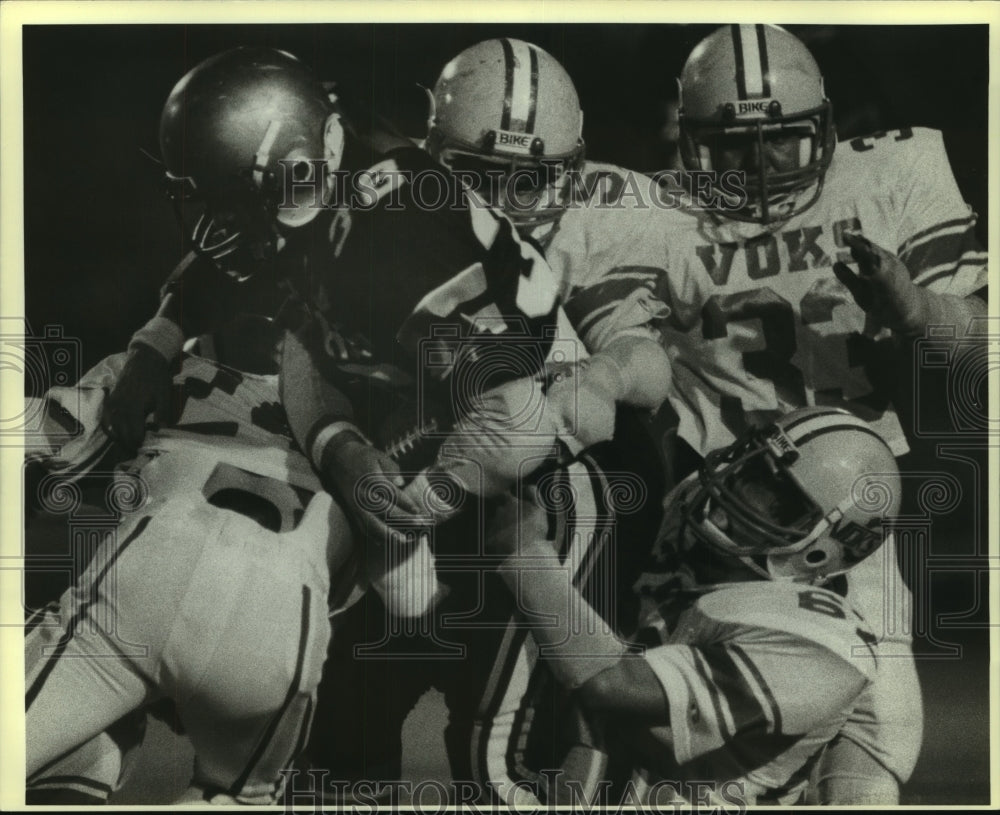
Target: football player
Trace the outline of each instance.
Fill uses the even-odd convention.
[[[194,777],[186,798],[217,803],[271,804],[281,788],[282,776],[306,738],[331,629],[328,602],[336,609],[358,599],[366,581],[345,515],[324,488],[288,433],[277,397],[276,375],[254,375],[187,353],[171,386],[181,412],[171,428],[150,428],[134,459],[121,465],[106,493],[107,515],[74,522],[97,546],[89,565],[58,603],[35,612],[26,625],[26,718],[27,798],[30,803],[103,803],[128,775],[130,753],[142,742],[146,712],[169,701],[195,752]],[[79,510],[79,481],[112,446],[98,422],[105,394],[120,374],[127,356],[121,353],[100,363],[72,388],[51,388],[42,404],[53,443],[34,451],[31,462],[44,468],[37,497],[43,508],[58,514]]]
[[[357,531],[368,533],[369,577],[396,558],[386,513],[388,507],[411,528],[437,519],[411,514],[415,507],[402,492],[401,462],[446,473],[457,505],[467,493],[485,495],[501,490],[527,459],[559,461],[612,434],[616,402],[645,386],[628,356],[594,355],[583,365],[548,372],[544,365],[554,345],[571,362],[577,347],[561,316],[555,283],[541,255],[521,241],[505,219],[473,201],[426,153],[387,129],[357,130],[341,99],[333,104],[306,68],[289,55],[268,49],[235,49],[202,62],[180,81],[168,100],[161,121],[161,146],[171,180],[184,186],[183,211],[199,199],[207,208],[193,231],[197,256],[219,262],[228,271],[275,270],[296,294],[305,319],[283,341],[282,402],[295,437],[320,474],[323,484],[343,503]],[[104,406],[103,424],[108,433],[130,447],[142,442],[147,414],[184,337],[184,279],[194,262],[177,276],[178,293],[169,292],[157,316],[134,336],[125,366]],[[415,590],[412,570],[406,579],[381,583],[388,607],[410,616],[425,611],[432,595]],[[422,207],[413,181],[430,178],[445,189],[444,204]],[[423,535],[403,559],[428,561],[428,542]],[[437,454],[455,439],[463,456]],[[218,88],[228,90],[220,105]]]
[[[649,219],[639,207],[640,220],[612,209],[595,214],[604,230],[572,218],[558,219],[567,210],[563,187],[583,165],[582,116],[575,88],[561,65],[544,50],[523,41],[505,38],[484,41],[463,51],[444,67],[431,95],[432,109],[425,146],[432,157],[446,166],[474,197],[505,213],[529,245],[541,246],[558,272],[558,289],[566,296],[566,265],[578,261],[580,280],[586,270],[607,270],[626,264],[627,247]],[[570,297],[566,312],[591,356],[586,365],[613,358],[626,386],[617,388],[618,403],[651,412],[664,400],[669,371],[657,328],[666,311],[648,289],[633,287],[628,298],[618,302],[605,298],[610,307],[599,315],[588,314],[586,322],[574,320],[580,310]],[[360,777],[386,779],[399,773],[402,720],[429,683],[416,675],[410,662],[407,674],[416,684],[404,690],[400,671],[389,663],[365,666],[366,703],[332,710],[326,717],[340,722],[331,733],[355,732],[363,748],[356,751],[316,729],[311,752],[315,764]],[[454,776],[468,778],[470,746],[456,725],[446,735]],[[595,399],[584,389],[576,389],[573,422],[607,416],[608,399]],[[331,673],[331,686],[322,696],[335,700],[346,695],[347,668]],[[457,666],[445,663],[433,673],[451,701],[446,674]],[[637,270],[646,286],[656,281],[656,270]],[[620,467],[634,466],[637,457],[632,450]],[[375,683],[383,681],[390,691],[374,693]],[[398,703],[395,719],[383,712]],[[359,621],[359,626],[373,631],[373,622]],[[489,652],[478,662],[493,664]],[[658,519],[653,519],[648,534],[652,536]],[[626,432],[619,427],[618,444]],[[478,769],[479,757],[470,762]]]
[[[425,147],[491,204],[504,212],[523,236],[544,248],[546,259],[559,277],[569,317],[591,353],[610,347],[630,347],[630,354],[641,359],[647,391],[633,406],[654,410],[663,402],[660,386],[670,378],[661,354],[659,332],[668,311],[655,293],[664,269],[636,264],[636,248],[654,237],[646,232],[662,226],[653,216],[652,194],[658,189],[654,180],[619,167],[585,159],[583,115],[572,79],[552,56],[534,44],[510,38],[488,40],[467,48],[446,65],[435,85]]]
[[[383,124],[349,109],[348,99],[331,102],[311,73],[292,56],[268,49],[236,49],[204,61],[179,82],[164,108],[160,140],[169,177],[188,191],[184,202],[203,201],[207,209],[193,232],[197,253],[217,259],[241,252],[244,260],[267,261],[296,292],[307,318],[293,341],[283,344],[283,399],[293,431],[306,453],[363,528],[384,534],[384,524],[362,506],[354,488],[361,475],[384,473],[381,484],[397,507],[414,508],[380,449],[408,437],[407,447],[462,444],[464,460],[439,456],[435,465],[463,489],[481,495],[497,491],[524,462],[518,444],[571,456],[612,434],[616,402],[640,400],[647,386],[642,362],[624,343],[591,356],[587,364],[553,374],[544,368],[557,337],[568,341],[561,358],[576,358],[575,336],[561,315],[556,282],[540,253],[519,238],[506,219],[482,205],[424,152]],[[106,403],[105,422],[112,435],[131,445],[139,438],[166,364],[180,349],[184,296],[167,296],[157,316],[134,337],[127,370]],[[214,95],[217,84],[233,89],[222,106]],[[428,433],[439,441],[424,445]]]
[[[779,26],[720,27],[690,54],[680,77],[680,152],[686,169],[720,173],[735,169],[746,174],[745,197],[734,201],[717,188],[679,213],[688,223],[670,235],[670,269],[664,296],[673,311],[665,334],[673,372],[671,402],[680,417],[678,435],[701,455],[782,411],[807,404],[840,405],[868,421],[900,456],[908,449],[891,396],[890,367],[905,339],[923,335],[929,325],[949,325],[962,335],[976,316],[985,314],[986,255],[974,236],[975,217],[958,191],[939,132],[913,127],[838,144],[819,68],[802,42]],[[872,623],[888,658],[870,697],[875,708],[854,715],[819,767],[821,797],[829,801],[893,803],[912,770],[921,744],[922,722],[919,687],[910,651],[910,598],[897,566],[892,539],[879,558],[866,562],[846,579],[847,596]],[[886,591],[885,567],[892,576],[892,591]]]
[[[959,195],[939,133],[917,128],[837,144],[820,71],[806,47],[787,31],[774,26],[724,26],[708,37],[690,55],[679,85],[681,86],[681,157],[690,173],[689,184],[661,186],[660,207],[643,199],[642,176],[600,167],[591,180],[587,169],[575,197],[571,173],[535,201],[545,223],[524,220],[525,232],[533,231],[548,242],[547,259],[565,277],[567,309],[586,340],[588,326],[637,302],[652,312],[670,315],[657,325],[671,363],[669,404],[679,418],[671,465],[679,477],[695,468],[703,455],[728,444],[745,429],[771,420],[786,410],[817,403],[843,406],[872,423],[898,455],[908,447],[890,398],[887,371],[902,339],[922,334],[928,325],[950,324],[963,333],[974,316],[985,313],[986,257],[974,236],[975,217]],[[894,649],[869,698],[875,710],[859,711],[820,765],[824,801],[893,803],[900,783],[910,776],[921,742],[920,693],[909,645],[909,594],[895,564],[894,542],[845,579],[851,601],[866,614],[886,651]],[[540,163],[523,151],[463,132],[459,155],[474,154],[481,161],[530,168]],[[585,258],[591,247],[621,247],[612,262],[593,266]],[[605,206],[596,182],[602,168],[617,195]],[[578,133],[579,117],[574,109],[564,115],[564,129]],[[882,561],[893,575],[892,601],[886,599]],[[746,184],[734,195],[732,172],[745,173]],[[452,97],[460,82],[473,82],[456,71]]]
[[[531,626],[541,659],[605,732],[596,744],[639,770],[623,790],[632,803],[668,805],[707,793],[712,803],[795,803],[807,782],[812,757],[836,736],[882,666],[867,622],[842,596],[823,585],[856,567],[881,547],[888,520],[900,507],[900,477],[890,448],[866,422],[839,408],[806,408],[788,413],[766,429],[751,431],[730,446],[710,453],[699,471],[680,483],[665,499],[666,514],[649,569],[636,585],[644,601],[633,639],[646,647],[631,647],[608,631],[581,623],[595,614],[574,584],[573,575],[548,543],[545,502],[510,500],[489,539],[491,550],[508,556],[499,568]],[[580,785],[577,792],[591,797],[599,787]]]

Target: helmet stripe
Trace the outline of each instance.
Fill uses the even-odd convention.
[[[537,56],[534,49],[524,42],[517,40],[504,40],[512,45],[510,56],[512,66],[510,84],[508,85],[510,101],[510,115],[504,129],[520,132],[527,132],[526,127],[528,120],[534,118],[532,114],[537,92]]]
[[[844,430],[860,432],[865,433],[877,439],[888,449],[890,449],[888,445],[880,434],[871,428],[865,425],[845,424],[836,424],[822,427],[807,433],[801,437],[794,440],[794,443],[799,446],[819,436],[832,432]]]
[[[730,28],[733,41],[736,73],[737,91],[738,99],[743,100],[748,99],[747,92],[744,59],[742,43],[741,26],[737,24],[733,24]]]
[[[500,40],[503,51],[505,66],[505,91],[501,121],[501,129],[506,130],[510,130],[515,66],[512,45],[508,39],[504,38]]]
[[[771,94],[768,56],[765,27],[758,24],[756,27],[757,40],[762,81],[762,94],[765,98],[769,98]]]
[[[764,94],[764,88],[762,64],[762,58],[759,35],[763,33],[762,26],[747,26],[740,26],[741,53],[743,60],[744,85],[746,93],[746,98],[761,98]]]
[[[783,429],[788,432],[802,424],[816,419],[833,417],[842,421],[844,414],[842,411],[832,408],[822,412],[818,411],[814,412],[810,412],[792,421],[782,424]]]
[[[538,55],[536,49],[529,46],[530,58],[530,85],[529,108],[527,117],[526,128],[526,133],[534,133],[535,122],[538,91],[539,71]]]

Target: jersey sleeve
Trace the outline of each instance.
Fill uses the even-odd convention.
[[[324,376],[316,358],[319,353],[316,349],[317,339],[314,331],[303,328],[297,333],[287,333],[284,343],[279,374],[279,394],[292,435],[306,456],[318,471],[322,473],[322,458],[326,446],[335,436],[338,429],[352,423],[354,418],[353,406],[348,398]]]
[[[663,236],[656,234],[659,222],[654,201],[656,182],[642,174],[609,165],[588,165],[587,171],[574,187],[575,200],[562,221],[565,234],[556,236],[554,249],[567,281],[566,312],[590,351],[599,351],[616,337],[626,333],[659,338],[659,328],[670,312],[661,296],[667,275]]]
[[[666,274],[665,270],[651,266],[623,264],[610,266],[600,280],[587,287],[572,289],[565,305],[567,315],[591,353],[599,352],[613,340],[623,335],[645,336],[659,341],[661,324],[668,317],[669,309],[657,295],[661,276]]]
[[[818,728],[833,727],[832,733],[845,720],[855,699],[868,684],[864,672],[819,645],[788,635],[764,641],[702,645],[665,645],[652,649],[645,654],[668,699],[673,747],[676,760],[682,765],[716,751],[727,752],[736,765],[748,770],[767,763]]]
[[[940,131],[923,128],[905,129],[874,142],[873,159],[882,144],[893,149],[893,161],[884,163],[883,170],[892,174],[885,182],[893,192],[893,202],[897,210],[900,244],[894,250],[908,268],[915,283],[940,293],[966,297],[987,285],[987,254],[975,236],[976,215],[964,200],[955,180]]]

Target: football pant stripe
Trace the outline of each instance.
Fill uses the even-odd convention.
[[[107,784],[80,775],[55,775],[45,777],[30,785],[31,789],[42,789],[48,787],[69,787],[73,788],[82,787],[88,790],[93,790],[102,794],[105,801],[112,791],[112,787]]]
[[[25,712],[29,710],[71,640],[78,625],[85,619],[96,599],[96,590],[121,555],[144,531],[151,520],[151,516],[146,516],[141,519],[133,530],[115,551],[113,555],[101,570],[97,577],[90,585],[90,595],[73,617],[67,626],[64,634],[32,683],[25,695]]]
[[[543,693],[550,678],[548,671],[539,661],[529,659],[527,641],[530,633],[518,617],[510,622],[496,657],[493,670],[477,712],[478,728],[472,746],[474,752],[472,766],[478,775],[477,782],[498,792],[501,799],[514,782],[537,780],[535,771],[525,766],[522,759],[532,734],[532,724],[537,697]],[[574,584],[579,586],[594,563],[589,551],[598,542],[591,537],[576,534],[577,515],[576,500],[580,500],[583,519],[592,519],[603,505],[604,490],[599,492],[591,485],[603,482],[601,468],[584,456],[580,461],[553,473],[552,489],[555,496],[573,495],[575,500],[568,506],[554,500],[543,502],[548,522],[546,538],[557,547],[561,561],[572,563]],[[509,732],[499,728],[494,730],[496,716],[501,709],[512,710],[515,705],[507,700],[516,700],[516,708]],[[571,488],[570,471],[576,479],[588,474],[587,489],[596,493],[588,499]]]
[[[238,797],[254,769],[260,762],[271,745],[273,739],[287,712],[299,691],[310,634],[311,588],[303,584],[299,643],[295,670],[284,700],[280,708],[269,724],[244,770],[229,788],[227,794]]]
[[[314,700],[311,698],[307,701],[305,714],[300,724],[300,731],[296,743],[293,756],[298,756],[302,754],[306,746],[311,728],[314,704]]]
[[[508,625],[500,651],[502,658],[499,671],[494,667],[490,688],[483,701],[489,700],[485,710],[480,707],[482,726],[472,748],[474,752],[472,766],[478,770],[478,778],[474,779],[484,788],[495,788],[507,781],[503,776],[506,766],[507,744],[496,745],[493,736],[493,727],[497,713],[508,694],[518,692],[512,681],[516,668],[524,657],[524,645],[529,633],[527,629],[519,628],[516,619]]]
[[[508,39],[503,38],[500,40],[503,51],[505,68],[505,84],[504,99],[500,126],[502,130],[511,130],[511,124],[515,68],[512,44]]]
[[[531,780],[537,776],[525,764],[523,760],[530,735],[536,700],[541,699],[547,684],[547,679],[550,675],[546,670],[534,669],[529,665],[527,670],[531,671],[527,689],[522,698],[512,724],[512,735],[509,739],[505,758],[508,778],[519,780]]]

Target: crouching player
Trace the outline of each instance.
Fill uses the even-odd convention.
[[[865,620],[838,594],[822,585],[863,561],[882,545],[887,519],[899,510],[900,480],[891,449],[865,422],[838,408],[804,408],[785,415],[770,426],[709,455],[703,466],[667,495],[665,520],[647,572],[635,585],[644,602],[633,645],[592,627],[570,624],[591,614],[565,566],[547,542],[545,509],[529,499],[506,504],[495,523],[489,546],[508,557],[499,569],[531,626],[543,660],[603,734],[603,748],[613,757],[625,755],[632,774],[624,789],[636,800],[667,805],[685,782],[711,782],[721,799],[738,797],[748,805],[796,802],[804,790],[813,758],[840,730],[851,711],[862,706],[878,665],[874,638]]]

